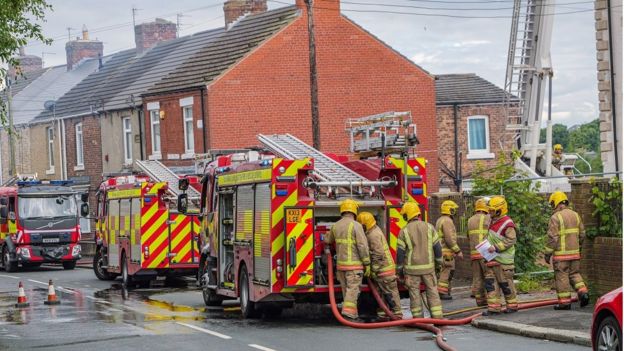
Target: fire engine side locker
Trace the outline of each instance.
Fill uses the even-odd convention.
[[[168,255],[170,266],[189,264],[197,262],[197,256],[198,252],[197,248],[196,237],[197,230],[199,229],[194,219],[195,217],[185,215],[170,211],[168,215],[168,221],[169,251]]]
[[[314,221],[313,208],[309,207],[285,207],[284,212],[285,229],[284,231],[285,255],[284,259],[285,265],[284,286],[291,288],[305,288],[314,286]]]

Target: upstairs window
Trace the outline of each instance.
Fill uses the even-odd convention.
[[[79,123],[75,125],[75,129],[76,157],[76,167],[79,168],[84,168],[84,164],[83,141],[83,130],[82,123]]]
[[[183,112],[183,117],[185,141],[185,154],[194,154],[194,141],[193,118],[193,106],[191,105],[189,106],[185,106],[182,108]]]
[[[132,164],[133,160],[132,153],[132,133],[131,122],[130,117],[126,117],[122,119],[123,146],[124,148],[124,165],[128,165]]]
[[[472,116],[468,118],[467,126],[468,138],[468,152],[467,159],[481,159],[494,158],[494,154],[490,153],[490,146],[488,116]]]
[[[48,167],[49,171],[53,171],[55,166],[54,155],[54,132],[53,127],[49,127],[47,128],[46,129],[47,147],[48,159]]]
[[[150,110],[151,131],[152,147],[152,154],[161,155],[160,120],[160,114],[159,110]]]

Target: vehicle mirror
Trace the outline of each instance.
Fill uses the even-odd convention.
[[[8,219],[14,221],[16,218],[15,212],[11,211],[12,212],[8,212]]]
[[[0,206],[0,217],[6,219],[8,215],[8,209],[4,204],[1,208]]]
[[[178,201],[177,205],[178,209],[178,212],[184,214],[187,212],[188,206],[188,198],[187,194],[180,194],[178,197]]]
[[[178,180],[178,187],[181,191],[185,191],[188,189],[189,185],[189,179],[187,178],[182,178]]]
[[[82,203],[80,208],[81,216],[83,217],[87,217],[89,214],[89,207],[88,203]]]
[[[0,205],[5,206],[9,205],[8,204],[8,199],[6,198],[0,198]]]
[[[82,193],[81,196],[81,201],[85,203],[88,202],[89,196],[89,194],[87,193]]]

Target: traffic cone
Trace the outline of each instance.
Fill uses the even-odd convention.
[[[49,305],[55,305],[60,304],[60,300],[57,299],[57,295],[56,295],[54,286],[52,281],[50,278],[49,282],[48,293],[48,297],[47,301],[44,302],[44,304]]]
[[[22,282],[20,280],[18,287],[18,297],[17,302],[15,305],[16,308],[21,308],[28,307],[29,305],[27,298],[25,294]]]

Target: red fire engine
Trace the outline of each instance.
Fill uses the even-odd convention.
[[[66,181],[56,181],[44,182],[36,180],[19,181],[13,186],[0,187],[0,246],[2,253],[2,262],[4,269],[8,272],[16,271],[20,264],[25,267],[35,267],[45,263],[61,263],[65,269],[74,269],[76,262],[81,256],[81,247],[79,242],[81,235],[79,222],[78,193],[68,186],[72,182]],[[81,201],[80,213],[83,217],[88,215],[89,211],[86,194],[80,197]]]

